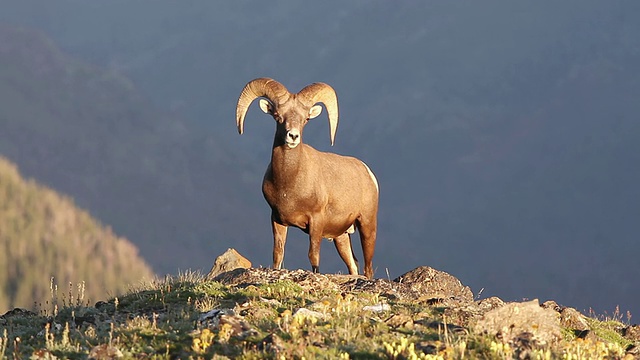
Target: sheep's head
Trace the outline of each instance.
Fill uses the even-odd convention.
[[[255,99],[260,97],[260,107],[262,111],[273,116],[277,123],[276,144],[286,144],[288,148],[295,148],[301,141],[303,128],[309,120],[316,117],[322,112],[322,107],[317,103],[323,103],[327,109],[330,127],[330,133],[331,145],[333,145],[338,123],[338,109],[336,93],[331,86],[323,83],[315,83],[307,86],[296,94],[292,94],[281,84],[273,79],[260,78],[250,81],[244,88],[237,102],[236,117],[239,134],[243,134],[244,120],[248,107]]]

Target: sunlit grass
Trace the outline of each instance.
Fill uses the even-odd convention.
[[[72,359],[101,358],[147,358],[162,359],[179,358],[206,359],[223,357],[245,359],[471,359],[508,359],[522,356],[522,349],[488,335],[475,334],[466,328],[455,332],[448,330],[447,320],[442,309],[418,302],[393,301],[374,293],[360,292],[349,293],[319,289],[309,290],[290,280],[258,285],[230,286],[207,280],[198,273],[186,273],[178,276],[154,280],[113,299],[91,306],[83,300],[80,287],[71,285],[61,296],[52,281],[50,307],[33,313],[18,313],[0,318],[0,358]],[[621,358],[631,342],[620,335],[621,324],[617,319],[588,319],[597,340],[585,340],[569,336],[555,345],[528,349],[526,355],[531,359],[574,359]]]

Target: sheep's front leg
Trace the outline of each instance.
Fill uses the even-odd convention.
[[[272,218],[272,227],[274,240],[273,257],[273,269],[281,269],[282,264],[284,257],[284,249],[286,241],[287,231],[287,226],[282,225],[278,223]]]
[[[322,238],[315,238],[310,236],[310,244],[308,256],[312,268],[312,272],[319,273],[320,251],[321,242]]]
[[[309,225],[309,235],[310,243],[308,255],[311,265],[313,273],[319,273],[320,252],[322,237],[322,229],[318,225],[319,221],[311,221]]]

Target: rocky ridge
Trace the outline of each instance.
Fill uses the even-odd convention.
[[[590,318],[573,308],[559,305],[551,300],[540,304],[538,299],[519,302],[505,302],[497,297],[475,299],[471,290],[455,277],[445,272],[426,266],[421,266],[393,279],[368,279],[362,276],[313,273],[302,269],[294,270],[259,268],[251,268],[251,263],[231,248],[217,259],[224,259],[225,267],[229,271],[219,272],[210,278],[226,285],[240,287],[264,285],[289,280],[307,290],[318,289],[329,289],[347,293],[375,293],[387,301],[412,302],[440,308],[446,321],[445,326],[452,331],[466,333],[471,331],[492,336],[516,349],[515,353],[521,358],[526,358],[529,350],[553,345],[562,340],[565,332],[577,338],[596,342],[605,342],[611,340],[602,338],[592,328]],[[625,358],[640,358],[640,325],[627,325],[615,329],[618,334],[632,344],[627,346]],[[412,326],[413,318],[392,315],[386,322],[391,325],[402,326]],[[437,327],[444,324],[431,324]]]
[[[421,266],[394,279],[370,279],[360,276],[314,273],[304,270],[253,268],[249,261],[232,248],[217,259],[209,275],[190,273],[153,282],[107,301],[101,301],[92,306],[63,306],[53,313],[15,309],[0,316],[0,349],[22,358],[144,358],[169,355],[173,358],[308,358],[452,359],[459,358],[573,359],[639,359],[640,326],[623,323],[620,317],[601,319],[585,316],[574,308],[561,306],[553,301],[506,302],[496,297],[478,299],[467,286],[448,273],[426,266]]]

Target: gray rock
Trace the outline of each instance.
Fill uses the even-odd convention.
[[[226,285],[241,286],[266,284],[270,284],[280,282],[284,280],[288,280],[293,282],[305,289],[320,289],[339,290],[339,286],[330,280],[328,276],[324,274],[314,273],[304,270],[269,269],[267,268],[250,268],[246,269],[237,269],[218,275],[212,279],[218,281]]]
[[[410,315],[402,314],[394,314],[389,318],[385,320],[385,323],[389,326],[393,328],[405,327],[406,328],[413,328],[414,324],[413,320]]]
[[[562,309],[562,307],[552,300],[549,300],[547,301],[540,305],[544,308],[546,308],[560,312]]]
[[[103,360],[110,359],[108,360],[122,358],[124,355],[119,349],[114,346],[107,344],[97,345],[97,346],[93,347],[89,354],[89,359]]]
[[[244,269],[251,268],[252,265],[250,261],[238,253],[235,249],[229,248],[227,251],[218,257],[216,259],[212,268],[207,276],[208,279],[213,279],[217,276],[224,273],[240,268]]]
[[[559,314],[560,322],[561,327],[573,332],[575,336],[585,339],[591,339],[595,338],[595,334],[591,330],[591,328],[587,321],[587,318],[577,310],[573,308],[561,306],[552,300],[548,300],[541,305],[543,308],[555,311]]]
[[[270,353],[279,353],[283,351],[285,347],[285,343],[277,334],[271,334],[262,339],[258,346],[258,349]]]
[[[232,286],[243,286],[276,283],[285,280],[293,281],[304,289],[324,289],[345,292],[370,292],[377,293],[386,298],[401,300],[414,300],[444,306],[467,304],[473,303],[473,294],[469,288],[462,285],[458,279],[444,272],[424,266],[411,271],[392,281],[384,279],[367,279],[361,276],[313,273],[305,270],[296,270],[257,268],[239,268],[219,274],[211,279]]]
[[[591,330],[591,329],[585,317],[578,311],[576,309],[567,307],[560,310],[560,322],[562,327],[573,330],[578,334],[584,331]]]
[[[623,336],[629,340],[636,342],[640,342],[640,325],[635,324],[637,325],[631,325],[626,327],[623,331]]]
[[[251,326],[242,316],[236,315],[220,315],[219,326],[221,328],[225,325],[229,325],[230,331],[231,331],[230,335],[235,337],[244,338],[248,336],[256,335],[257,331],[251,327]]]
[[[378,312],[390,311],[392,309],[391,308],[388,304],[384,303],[379,303],[377,304],[368,306],[364,306],[363,309],[363,310],[367,311]]]
[[[393,281],[407,285],[418,295],[418,300],[432,300],[445,306],[452,301],[458,303],[468,303],[473,302],[473,294],[471,290],[468,286],[464,286],[457,278],[445,272],[437,270],[427,266],[421,266],[398,277]]]
[[[631,359],[640,359],[640,344],[635,343],[637,344],[632,344],[628,346],[625,350],[626,354],[625,355],[624,360]]]
[[[476,324],[474,330],[479,333],[484,333],[501,338],[503,342],[508,343],[517,344],[524,334],[526,334],[527,342],[540,346],[552,343],[562,338],[560,320],[557,312],[553,310],[542,308],[537,299],[526,302],[520,302],[508,303],[503,306],[487,312]]]
[[[416,299],[416,294],[408,285],[401,283],[384,279],[367,279],[363,277],[356,277],[349,275],[331,275],[330,277],[332,281],[338,284],[341,291],[346,292],[366,292],[377,293],[384,297],[391,299],[399,299],[403,300]]]
[[[483,313],[500,307],[504,305],[504,301],[499,298],[494,296],[489,298],[483,299],[477,302],[478,306]]]
[[[325,320],[327,316],[326,317],[323,313],[305,308],[299,308],[293,313],[293,317],[297,316],[303,318],[315,318],[321,320]]]

